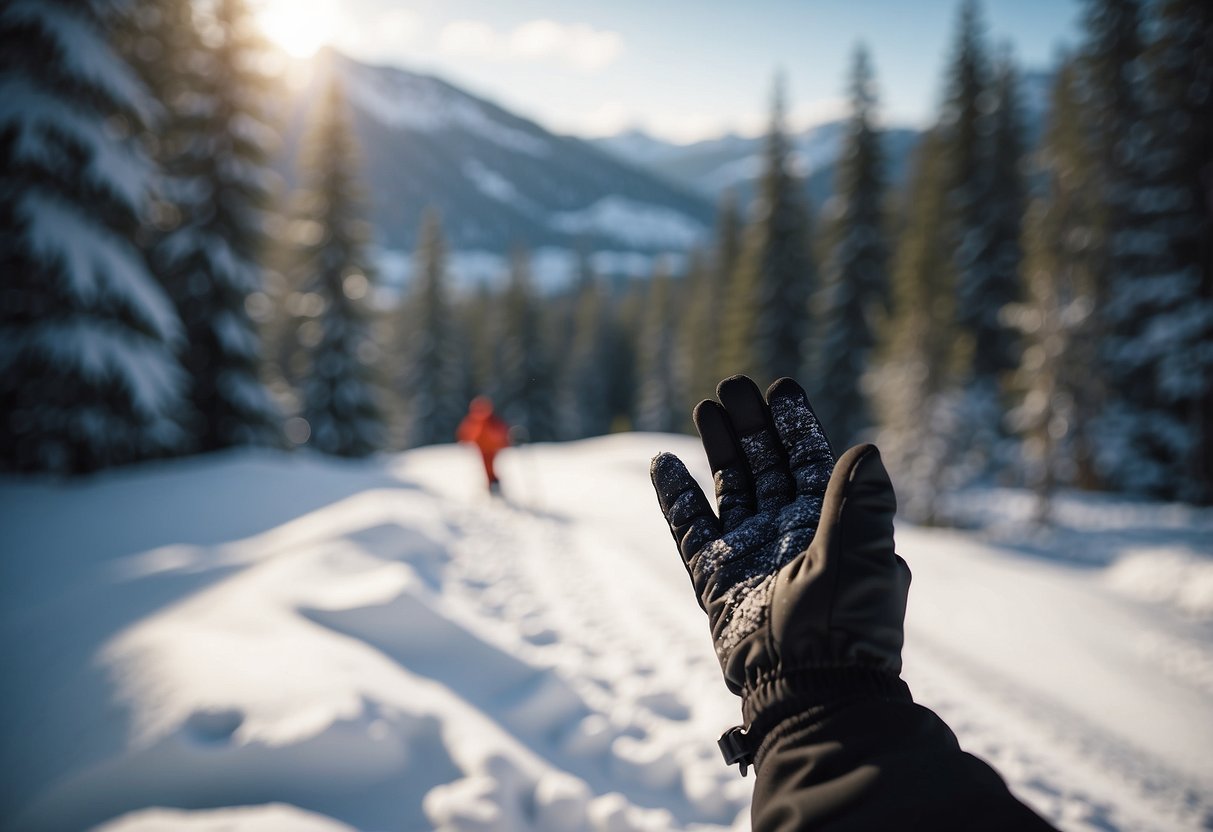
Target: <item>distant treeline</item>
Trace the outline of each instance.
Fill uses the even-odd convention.
[[[14,0],[0,11],[0,190],[4,191],[0,260],[6,267],[0,311],[0,467],[19,470],[81,472],[135,460],[246,445],[300,445],[343,456],[448,441],[471,396],[486,393],[535,441],[581,438],[623,429],[688,430],[690,408],[724,376],[745,371],[763,384],[788,374],[804,381],[837,449],[862,438],[880,441],[911,517],[938,520],[938,494],[984,476],[1033,485],[1044,495],[1060,484],[1208,503],[1213,493],[1213,5],[1201,0],[1086,0],[1082,48],[1060,59],[1041,139],[1027,144],[1013,56],[988,44],[976,1],[962,3],[940,114],[920,145],[906,186],[890,189],[881,150],[876,76],[868,54],[858,47],[850,74],[851,117],[832,199],[813,217],[791,160],[781,84],[776,85],[762,180],[750,206],[724,198],[712,243],[691,255],[686,272],[628,281],[594,275],[587,263],[568,290],[540,295],[531,284],[526,250],[517,249],[502,282],[457,293],[448,277],[440,216],[425,219],[411,282],[397,307],[382,308],[370,258],[356,148],[340,87],[334,81],[315,110],[301,156],[301,190],[276,204],[269,164],[276,133],[266,105],[274,86],[244,0],[135,0],[125,3]]]

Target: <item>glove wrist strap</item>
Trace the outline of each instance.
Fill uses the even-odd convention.
[[[785,721],[794,720],[798,728],[819,723],[841,708],[857,700],[874,698],[895,701],[912,701],[909,689],[893,671],[847,666],[804,668],[783,672],[776,671],[758,677],[743,691],[743,715],[746,724],[729,729],[717,740],[727,764],[739,764],[743,777],[750,765],[757,767],[768,739]]]

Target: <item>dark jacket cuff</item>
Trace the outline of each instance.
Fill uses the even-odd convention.
[[[913,702],[908,686],[892,671],[849,666],[845,667],[819,667],[772,673],[757,679],[755,685],[746,689],[743,694],[743,715],[750,742],[757,751],[754,761],[756,767],[760,765],[765,752],[781,736],[810,729],[853,702],[870,699]]]

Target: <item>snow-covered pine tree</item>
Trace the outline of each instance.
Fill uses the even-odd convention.
[[[979,310],[973,310],[980,322],[974,335],[973,376],[1003,382],[1002,375],[1015,368],[1019,362],[1021,347],[1015,328],[1008,326],[1000,313],[1009,304],[1020,301],[1024,294],[1021,275],[1021,251],[1022,222],[1026,209],[1026,185],[1023,174],[1026,152],[1018,73],[1012,54],[1008,47],[1001,50],[995,62],[990,94],[993,104],[990,127],[987,190],[982,200],[987,232],[983,268],[985,279],[980,298],[973,299]],[[957,305],[965,305],[967,300],[962,293]]]
[[[338,80],[334,75],[316,107],[303,145],[300,168],[305,190],[300,195],[297,221],[310,230],[297,253],[298,284],[315,297],[318,314],[297,328],[309,366],[301,388],[302,414],[310,426],[310,445],[324,453],[353,457],[366,456],[384,444],[376,369],[379,350],[371,335],[372,270],[365,250],[370,230],[361,216],[364,196],[358,179],[356,142],[349,125],[350,115]]]
[[[684,380],[684,389],[696,397],[711,397],[718,381],[729,373],[722,371],[722,337],[724,333],[723,317],[731,280],[740,255],[742,227],[735,195],[727,190],[719,202],[714,242],[710,251],[695,250],[690,255],[682,290],[684,311],[678,318],[680,375]],[[685,424],[690,425],[688,412]]]
[[[685,275],[681,281],[678,303],[681,313],[670,321],[677,331],[676,371],[683,388],[700,397],[710,396],[719,378],[716,371],[718,346],[720,337],[719,310],[722,305],[714,265],[702,250],[696,249],[689,253]]]
[[[545,348],[541,323],[541,310],[532,285],[530,255],[525,250],[517,249],[511,256],[507,288],[502,303],[497,339],[498,357],[494,397],[504,418],[512,424],[523,428],[530,441],[549,441],[555,438],[555,413],[551,375],[553,363]]]
[[[11,0],[0,6],[0,257],[4,286],[0,299],[0,469],[29,471],[83,472],[173,451],[183,436],[176,421],[184,408],[182,371],[172,351],[181,338],[181,324],[172,306],[149,274],[133,240],[144,209],[154,170],[132,138],[153,112],[146,90],[112,50],[105,35],[115,6],[104,1]]]
[[[1143,162],[1149,130],[1143,116],[1144,72],[1141,3],[1137,0],[1087,0],[1083,23],[1086,37],[1081,56],[1082,68],[1080,93],[1085,102],[1091,144],[1097,164],[1094,186],[1100,213],[1094,228],[1093,252],[1097,274],[1094,319],[1100,344],[1099,374],[1106,382],[1106,399],[1094,427],[1096,461],[1103,481],[1117,489],[1148,491],[1162,489],[1167,472],[1148,449],[1151,430],[1150,408],[1145,395],[1149,388],[1148,371],[1132,350],[1133,314],[1139,312],[1132,290],[1139,275],[1149,268],[1143,261],[1156,241],[1146,230],[1137,197],[1146,185]]]
[[[718,204],[712,262],[719,294],[718,302],[724,303],[723,295],[738,264],[742,251],[744,226],[737,197],[733,190],[729,189],[724,191]]]
[[[263,278],[260,260],[265,248],[264,227],[273,178],[266,161],[275,137],[266,114],[271,81],[258,64],[264,46],[243,0],[218,0],[196,24],[205,31],[174,71],[169,106],[170,129],[159,152],[167,172],[161,209],[164,229],[149,258],[173,300],[186,327],[187,345],[182,359],[189,376],[190,397],[196,417],[190,427],[193,450],[206,451],[238,445],[280,443],[281,415],[259,376],[263,350],[258,324],[250,315],[250,298],[261,297]],[[184,44],[188,22],[184,16],[172,26]],[[202,12],[177,9],[183,16]]]
[[[1157,473],[1150,490],[1164,497],[1199,502],[1213,501],[1213,408],[1213,194],[1213,54],[1213,11],[1208,4],[1172,1],[1149,6],[1154,37],[1144,53],[1145,81],[1141,88],[1142,121],[1135,129],[1139,139],[1129,141],[1123,161],[1134,186],[1123,225],[1109,241],[1114,265],[1108,311],[1112,326],[1107,351],[1119,373],[1119,388],[1133,392],[1142,406],[1131,456],[1147,459]]]
[[[1200,17],[1186,15],[1176,28],[1165,26],[1165,16],[1151,22],[1157,41],[1146,47],[1146,13],[1158,10],[1131,0],[1091,0],[1086,10],[1085,83],[1099,168],[1098,193],[1103,212],[1096,239],[1103,287],[1097,308],[1108,399],[1096,424],[1097,462],[1109,485],[1170,498],[1209,500],[1208,484],[1201,484],[1201,435],[1208,433],[1202,400],[1207,398],[1208,366],[1200,357],[1210,329],[1207,291],[1201,288],[1207,268],[1199,264],[1208,195],[1194,175],[1208,159],[1208,104],[1190,107],[1207,95],[1208,83],[1197,76],[1208,34],[1199,33]],[[1183,148],[1189,140],[1200,142],[1195,152]],[[1175,45],[1191,41],[1198,44],[1193,51]]]
[[[1026,264],[1025,272],[1029,298],[1040,296],[1042,279],[1051,278],[1055,288],[1044,287],[1057,298],[1060,309],[1058,319],[1067,341],[1057,360],[1058,394],[1073,415],[1066,423],[1052,423],[1063,452],[1052,473],[1059,481],[1093,489],[1098,484],[1091,431],[1105,400],[1104,383],[1098,370],[1100,346],[1095,312],[1099,293],[1093,240],[1100,209],[1093,184],[1096,167],[1090,151],[1086,106],[1078,91],[1080,69],[1072,59],[1059,65],[1053,89],[1048,122],[1035,165],[1048,184],[1043,203],[1028,214],[1035,224],[1024,238],[1036,246],[1033,264]],[[1042,351],[1024,354],[1020,373],[1041,361],[1054,358],[1054,348],[1041,345]],[[1044,258],[1044,276],[1036,263]],[[1040,337],[1029,334],[1029,340],[1041,341]]]
[[[682,389],[677,364],[677,330],[675,324],[673,279],[660,263],[651,279],[645,306],[638,351],[639,365],[638,396],[636,422],[637,430],[670,432],[682,429],[686,421],[687,401]]]
[[[832,248],[825,272],[825,283],[817,313],[820,350],[811,384],[819,394],[814,399],[818,415],[837,447],[846,448],[873,422],[863,383],[876,337],[875,328],[888,312],[888,255],[883,217],[884,181],[880,134],[875,126],[876,89],[874,75],[866,49],[859,47],[855,53],[850,84],[851,114],[839,172],[833,209]]]
[[[792,169],[784,116],[784,93],[782,80],[777,78],[766,145],[764,169],[741,256],[729,294],[725,317],[725,355],[723,363],[727,373],[748,372],[763,385],[783,375],[797,376],[803,368],[802,350],[807,332],[809,301],[816,279],[811,251],[809,215],[800,180]]]
[[[608,386],[610,355],[610,323],[607,317],[609,306],[599,279],[588,262],[584,260],[577,290],[571,345],[557,396],[561,424],[560,435],[568,440],[600,435],[609,432],[612,419]]]
[[[1009,422],[1021,438],[1026,479],[1037,493],[1036,522],[1050,522],[1052,493],[1058,484],[1089,484],[1092,470],[1088,426],[1098,406],[1099,391],[1091,369],[1096,366],[1097,344],[1091,333],[1094,303],[1094,275],[1090,239],[1096,208],[1090,187],[1091,161],[1086,151],[1084,113],[1075,88],[1075,66],[1068,60],[1059,66],[1051,97],[1049,117],[1040,150],[1034,155],[1044,191],[1033,201],[1026,218],[1024,274],[1027,296],[1023,303],[1009,306],[1009,316],[1028,342],[1014,381],[1020,400],[1010,414]]]
[[[404,448],[451,442],[466,403],[463,399],[458,354],[455,348],[452,312],[447,288],[446,245],[437,213],[430,209],[425,214],[419,234],[409,292],[401,306],[399,334],[402,340],[403,363],[399,391],[403,404],[404,423],[401,431]]]
[[[990,277],[990,264],[983,259],[989,252],[989,237],[983,200],[988,194],[990,177],[989,108],[981,106],[991,98],[990,72],[984,39],[984,31],[977,0],[964,0],[960,8],[951,62],[947,70],[947,90],[937,129],[944,147],[947,189],[947,232],[953,256],[957,322],[972,341],[990,339],[983,327],[987,311],[984,291]],[[982,351],[971,342],[969,352],[975,356]],[[986,372],[980,381],[989,380]]]
[[[109,35],[121,57],[138,76],[156,102],[159,111],[154,123],[144,124],[138,135],[159,170],[144,248],[157,241],[159,233],[180,223],[179,212],[187,205],[178,205],[179,199],[189,194],[177,192],[177,175],[187,175],[183,149],[196,138],[206,109],[202,97],[202,74],[209,62],[195,18],[193,0],[126,0],[117,5],[118,12]],[[188,188],[188,181],[178,187]]]
[[[1067,471],[1062,462],[1072,459],[1064,444],[1074,417],[1072,399],[1065,389],[1061,371],[1070,342],[1070,332],[1064,321],[1063,286],[1067,280],[1057,232],[1062,223],[1055,204],[1047,198],[1037,198],[1032,204],[1025,222],[1027,257],[1024,263],[1028,293],[1026,301],[1007,307],[1006,317],[1019,325],[1028,343],[1014,384],[1023,392],[1019,402],[1009,415],[1008,421],[1021,440],[1025,478],[1037,497],[1034,521],[1040,526],[1051,522],[1053,493],[1059,481],[1065,482]]]
[[[957,431],[957,394],[954,381],[961,356],[957,344],[950,252],[946,244],[947,196],[946,144],[935,130],[925,134],[913,158],[910,177],[900,205],[901,219],[892,275],[893,314],[880,345],[880,365],[875,375],[880,426],[878,441],[891,472],[899,484],[899,506],[907,518],[924,523],[938,522],[939,494],[956,480],[949,472],[956,454],[951,437]]]
[[[954,383],[964,386],[955,402],[964,413],[957,418],[969,428],[964,456],[980,468],[999,468],[998,457],[1013,451],[1004,441],[1004,405],[1001,385],[1017,364],[1017,334],[1000,315],[1004,306],[1020,297],[1018,235],[1024,205],[1019,170],[1023,153],[1013,68],[1007,59],[994,80],[985,43],[984,26],[977,0],[967,0],[961,5],[953,57],[947,73],[947,92],[938,128],[945,146],[947,195],[947,244],[954,274],[956,330],[963,338],[964,361]]]

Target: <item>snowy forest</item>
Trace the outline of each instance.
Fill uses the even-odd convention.
[[[568,440],[621,431],[690,431],[690,409],[725,376],[745,371],[763,384],[788,374],[805,383],[837,450],[862,437],[882,445],[911,519],[945,523],[939,496],[977,480],[1032,487],[1044,497],[1061,487],[1124,492],[1202,504],[1213,502],[1213,6],[1202,0],[1086,0],[1082,47],[1058,57],[1044,129],[1030,135],[1021,114],[1020,69],[1009,49],[990,43],[977,0],[960,3],[937,119],[918,144],[905,187],[891,186],[882,149],[879,59],[860,46],[838,76],[850,99],[849,127],[832,198],[813,212],[790,157],[784,111],[792,91],[774,83],[762,181],[751,205],[725,197],[710,242],[640,279],[594,273],[589,256],[565,287],[537,287],[523,240],[500,280],[471,287],[451,278],[441,215],[429,212],[419,233],[411,280],[399,296],[380,291],[365,212],[366,192],[340,83],[329,83],[306,131],[295,190],[287,192],[272,165],[280,142],[277,80],[244,0],[8,0],[0,12],[0,263],[0,470],[75,475],[123,464],[242,446],[299,447],[346,457],[448,442],[471,397],[487,393],[532,442]]]

